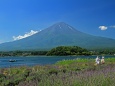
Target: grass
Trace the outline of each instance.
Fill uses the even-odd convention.
[[[40,65],[31,67],[25,66],[9,68],[1,68],[0,71],[0,86],[115,86],[115,58],[106,58],[105,60],[105,64],[95,65],[95,59],[82,59],[66,60],[60,61],[53,65],[49,65],[41,66]]]

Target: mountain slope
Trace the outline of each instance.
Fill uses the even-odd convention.
[[[55,24],[51,26],[50,27],[45,29],[34,35],[30,36],[30,37],[15,41],[6,43],[0,44],[0,50],[28,50],[37,49],[41,50],[46,49],[51,49],[51,48],[64,45],[65,46],[79,46],[85,48],[91,49],[96,48],[115,48],[115,40],[113,39],[106,38],[102,37],[94,36],[81,32],[77,30],[71,26],[62,22]]]

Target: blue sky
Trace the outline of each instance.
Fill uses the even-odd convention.
[[[115,34],[114,36],[115,30],[115,0],[0,0],[0,43],[4,42],[13,41],[13,37],[23,36],[25,34],[27,35],[30,31],[32,32],[36,31],[35,32],[46,28],[58,22],[64,22],[74,27],[78,30],[89,34],[99,36],[111,38],[115,39]]]

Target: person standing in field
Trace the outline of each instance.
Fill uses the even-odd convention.
[[[104,64],[105,63],[104,56],[102,56],[101,63],[102,64]]]
[[[99,64],[100,63],[100,59],[97,55],[97,58],[95,60],[96,64]]]

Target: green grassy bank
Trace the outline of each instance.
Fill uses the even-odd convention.
[[[60,61],[53,65],[49,65],[41,66],[40,65],[31,67],[25,66],[9,68],[0,68],[0,86],[115,86],[115,58],[106,58],[105,60],[105,64],[103,64],[95,65],[95,59],[82,59],[66,60]]]

